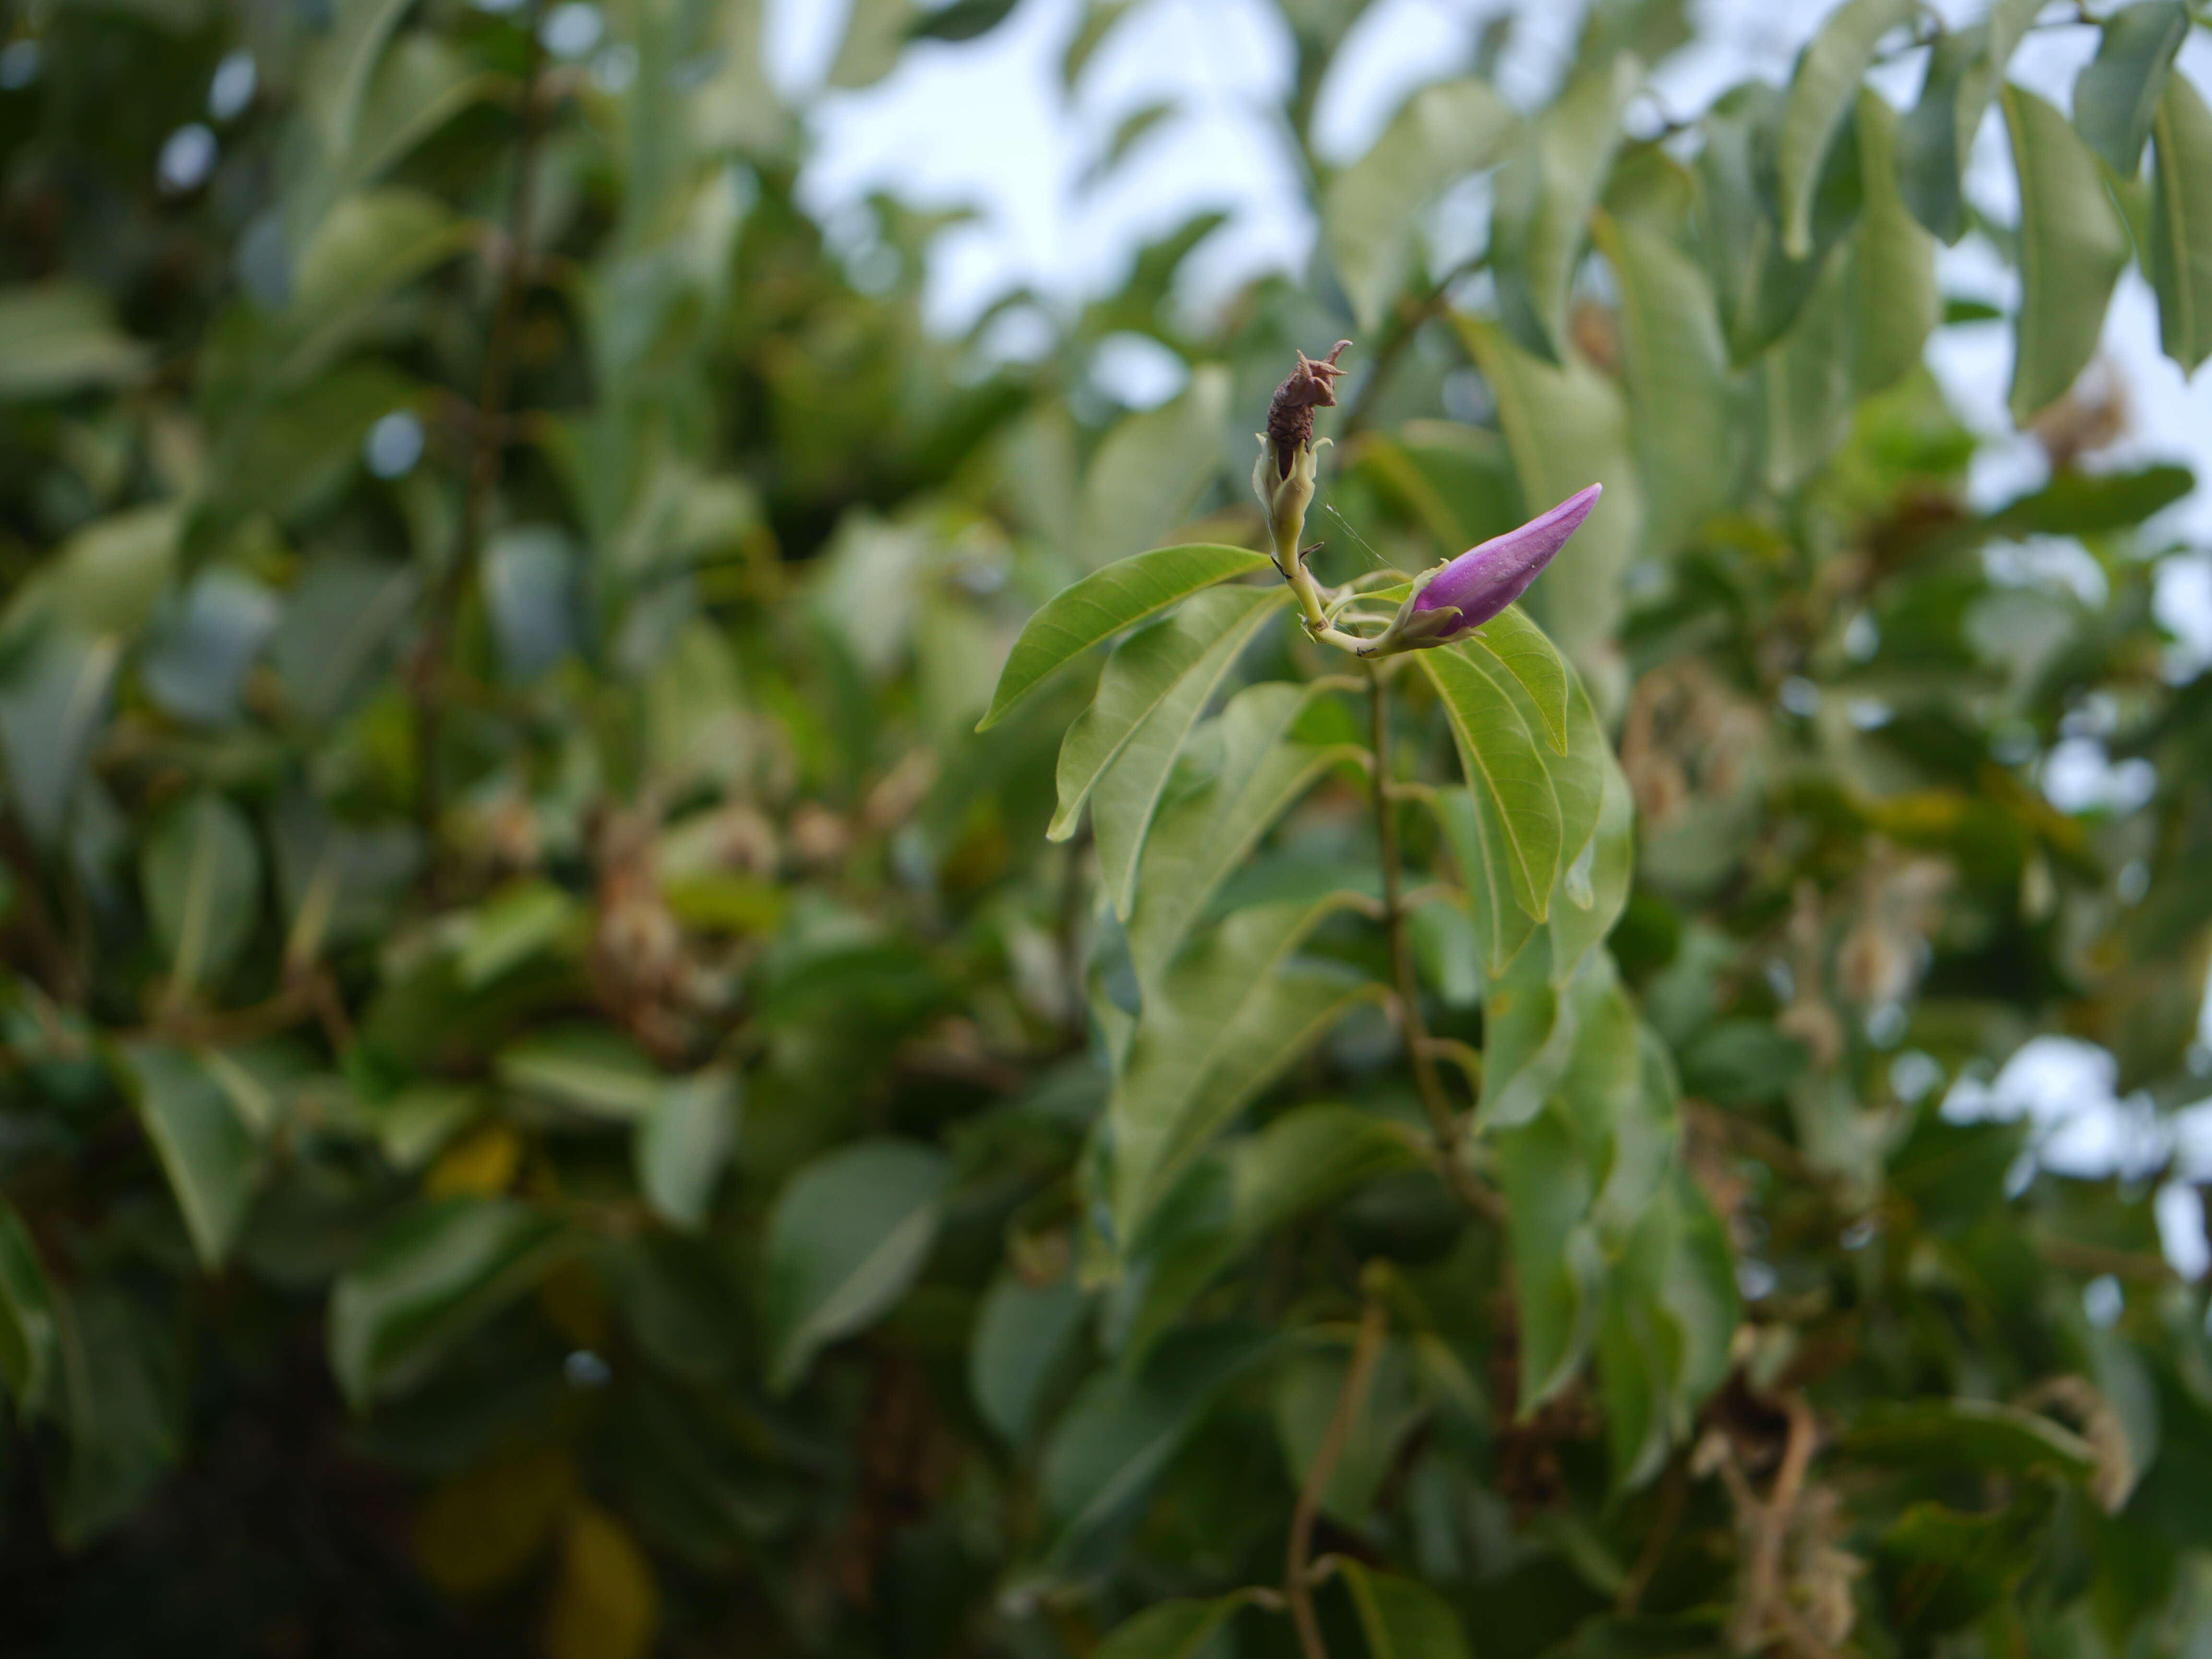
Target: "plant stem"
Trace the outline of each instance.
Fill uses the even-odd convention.
[[[1364,1401],[1386,1331],[1385,1310],[1379,1300],[1370,1296],[1364,1308],[1350,1364],[1322,1439],[1301,1488],[1294,1511],[1286,1553],[1285,1594],[1297,1633],[1304,1659],[1328,1659],[1313,1607],[1310,1579],[1312,1537],[1319,1506]]]
[[[1370,741],[1375,760],[1372,785],[1388,939],[1402,1035],[1419,1094],[1431,1126],[1441,1172],[1454,1193],[1469,1209],[1494,1216],[1495,1203],[1474,1183],[1457,1156],[1462,1127],[1445,1093],[1420,1010],[1419,991],[1406,927],[1401,848],[1389,776],[1389,723],[1386,680],[1378,667],[1370,664]]]
[[[419,777],[416,815],[426,844],[425,869],[436,879],[435,834],[442,807],[442,785],[438,753],[451,685],[451,660],[459,615],[478,564],[485,529],[502,469],[515,349],[530,275],[528,235],[535,204],[538,162],[548,118],[544,49],[537,26],[538,6],[532,4],[521,18],[527,45],[513,188],[508,204],[500,279],[469,435],[469,453],[461,509],[453,552],[432,598],[413,665],[414,726]]]

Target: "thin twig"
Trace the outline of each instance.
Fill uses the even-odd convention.
[[[1457,1198],[1470,1209],[1495,1219],[1496,1203],[1470,1179],[1457,1154],[1462,1127],[1447,1097],[1419,1006],[1419,989],[1405,923],[1401,852],[1395,805],[1389,787],[1389,725],[1386,680],[1377,667],[1370,665],[1370,744],[1374,757],[1373,799],[1384,893],[1385,924],[1402,1035],[1419,1097],[1431,1126],[1441,1174]]]
[[[1765,1640],[1769,1627],[1783,1601],[1783,1569],[1785,1544],[1814,1448],[1816,1425],[1811,1409],[1801,1395],[1792,1392],[1780,1401],[1789,1425],[1783,1460],[1767,1498],[1762,1502],[1749,1494],[1747,1481],[1731,1480],[1731,1493],[1751,1534],[1752,1551],[1742,1596],[1730,1632],[1737,1651],[1750,1651]]]
[[[1328,1659],[1312,1602],[1310,1561],[1314,1528],[1320,1504],[1364,1400],[1387,1328],[1383,1304],[1371,1296],[1364,1304],[1350,1364],[1323,1436],[1297,1499],[1287,1546],[1284,1592],[1297,1629],[1304,1659]]]
[[[417,819],[430,853],[423,866],[434,883],[437,867],[434,834],[443,804],[438,752],[450,690],[451,659],[459,611],[473,579],[504,458],[514,362],[531,271],[528,240],[536,198],[538,161],[549,115],[544,54],[533,3],[523,14],[526,55],[514,182],[507,213],[500,284],[489,325],[481,380],[469,433],[468,468],[454,549],[431,600],[413,665],[414,732],[418,769]]]

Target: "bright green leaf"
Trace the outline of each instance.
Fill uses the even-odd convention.
[[[1267,556],[1226,545],[1194,544],[1152,550],[1109,565],[1063,590],[1030,617],[1009,656],[979,732],[998,723],[1052,672],[1093,646],[1154,616],[1200,590],[1269,565]]]
[[[1307,743],[1294,734],[1318,695],[1316,687],[1273,682],[1248,688],[1233,698],[1205,734],[1216,743],[1211,775],[1194,765],[1195,752],[1186,752],[1178,770],[1183,788],[1162,805],[1146,840],[1127,938],[1139,983],[1152,985],[1203,915],[1212,896],[1273,823],[1333,765],[1355,760],[1365,752],[1353,744]]]
[[[1468,642],[1491,656],[1521,686],[1538,715],[1543,734],[1558,754],[1566,755],[1571,673],[1549,638],[1516,607],[1510,606],[1466,637]]]
[[[1486,833],[1495,827],[1498,844],[1486,847],[1485,866],[1493,902],[1506,896],[1536,921],[1547,917],[1551,890],[1561,866],[1562,834],[1560,804],[1536,740],[1487,654],[1449,646],[1419,653],[1419,659],[1439,694],[1450,723],[1470,789],[1477,792]]]
[[[1153,781],[1146,809],[1155,802],[1175,753],[1210,692],[1267,617],[1289,603],[1288,587],[1237,586],[1194,594],[1176,613],[1129,636],[1115,650],[1104,670],[1091,706],[1071,726],[1062,742],[1057,769],[1059,805],[1047,833],[1054,841],[1072,836],[1082,807],[1103,775],[1120,760],[1139,732],[1155,738],[1135,759],[1134,773]]]

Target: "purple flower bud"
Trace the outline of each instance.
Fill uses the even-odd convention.
[[[1476,546],[1449,562],[1414,595],[1410,605],[1414,612],[1453,607],[1462,614],[1452,632],[1462,633],[1486,623],[1518,599],[1553,558],[1592,509],[1602,492],[1602,485],[1595,483],[1529,522]]]

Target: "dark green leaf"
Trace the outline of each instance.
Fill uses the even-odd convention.
[[[1072,1278],[1042,1286],[1030,1285],[1012,1272],[1001,1270],[984,1295],[971,1338],[968,1364],[969,1390],[982,1419],[1007,1443],[1019,1448],[1029,1441],[1054,1370],[1064,1363],[1087,1310],[1087,1300]]]
[[[1411,1579],[1374,1571],[1350,1559],[1340,1558],[1337,1570],[1344,1577],[1358,1613],[1370,1659],[1468,1659],[1470,1652],[1464,1628],[1453,1607],[1433,1590]]]
[[[15,1208],[0,1200],[0,1379],[14,1399],[19,1416],[25,1419],[49,1406],[49,1389],[58,1362],[57,1334],[52,1294],[35,1243]]]
[[[2081,72],[2073,92],[2075,125],[2085,143],[2123,179],[2136,176],[2173,61],[2191,26],[2188,7],[2179,0],[2142,0],[2114,11],[2105,20],[2096,58]]]
[[[960,42],[975,39],[1000,25],[1013,11],[1016,0],[954,0],[951,3],[915,17],[908,27],[908,39],[932,39],[949,42]]]
[[[252,830],[240,812],[222,796],[204,792],[167,811],[148,837],[142,850],[141,878],[156,937],[167,956],[173,987],[181,992],[222,977],[236,959],[253,928],[259,906],[262,864]]]
[[[901,1297],[921,1271],[935,1239],[947,1166],[943,1154],[917,1143],[878,1139],[845,1146],[809,1164],[790,1180],[778,1197],[769,1223],[763,1320],[769,1387],[781,1394],[796,1387],[820,1348],[871,1324]]]
[[[2160,96],[2154,125],[2154,163],[2149,273],[2158,296],[2162,349],[2186,373],[2193,373],[2212,350],[2212,110],[2185,76],[2170,75]]]
[[[1547,1109],[1516,1127],[1493,1131],[1500,1185],[1508,1206],[1518,1321],[1517,1416],[1524,1421],[1580,1371],[1595,1332],[1605,1268],[1589,1214],[1593,1192],[1583,1152],[1559,1113]]]
[[[332,1369],[349,1402],[357,1409],[417,1382],[448,1347],[534,1285],[566,1252],[568,1244],[560,1223],[532,1206],[514,1200],[458,1198],[416,1204],[391,1213],[333,1287],[329,1305],[329,1352]]]
[[[1161,1602],[1119,1625],[1093,1650],[1092,1659],[1198,1659],[1240,1608],[1254,1599],[1250,1591],[1240,1591],[1209,1600],[1185,1599]]]
[[[259,1163],[258,1148],[222,1088],[197,1060],[177,1048],[147,1042],[126,1049],[124,1055],[135,1083],[139,1116],[159,1157],[202,1265],[212,1268],[226,1260],[247,1213]]]
[[[1933,46],[1918,101],[1899,125],[1897,145],[1899,191],[1911,211],[1924,228],[1947,243],[1954,243],[1966,227],[1961,182],[1976,134],[2015,49],[2042,7],[2045,0],[1995,0],[1984,19],[1962,30],[1940,33]]]
[[[135,379],[148,362],[147,349],[117,329],[106,296],[83,283],[64,279],[34,284],[16,284],[0,289],[0,403],[62,395],[90,386],[114,386]]]

